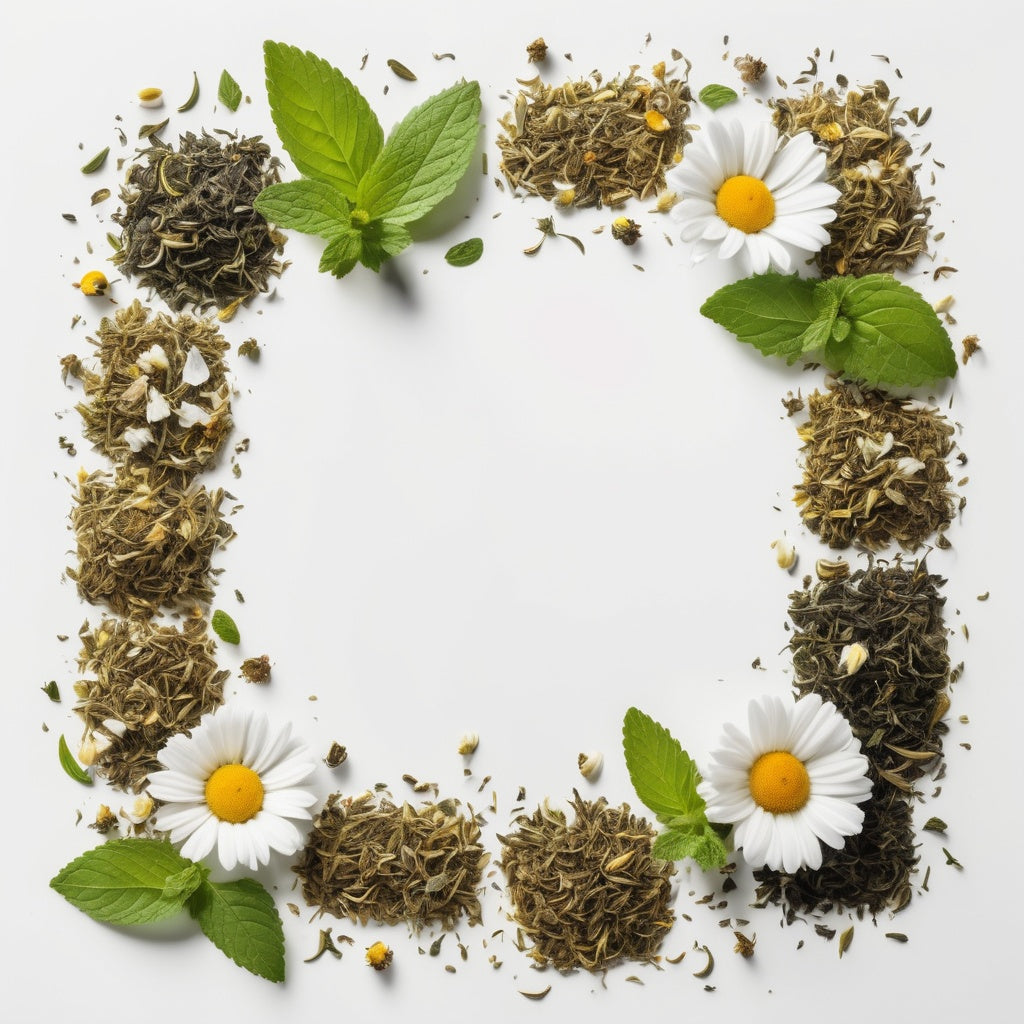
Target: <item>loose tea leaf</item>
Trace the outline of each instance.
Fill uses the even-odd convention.
[[[226,643],[237,645],[240,641],[239,631],[233,619],[221,609],[217,609],[213,613],[211,620],[211,627],[217,636]]]
[[[451,265],[457,267],[463,267],[471,265],[479,260],[483,253],[484,245],[481,238],[475,237],[452,246],[445,254],[445,260]]]
[[[227,70],[223,70],[218,83],[218,98],[232,111],[237,111],[243,97],[241,88]]]
[[[104,166],[109,152],[109,146],[100,151],[89,161],[81,168],[82,173],[89,174],[96,172]]]
[[[90,774],[80,766],[72,754],[63,735],[59,739],[58,749],[59,761],[66,774],[74,780],[85,785],[93,785],[93,780]]]
[[[194,107],[199,98],[200,92],[198,76],[196,72],[193,73],[193,84],[191,92],[187,100],[182,105],[177,108],[179,113],[186,112]]]

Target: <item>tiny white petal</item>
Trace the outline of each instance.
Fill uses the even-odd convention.
[[[137,364],[141,369],[147,373],[152,373],[156,371],[166,371],[169,367],[169,361],[166,353],[162,346],[155,344],[137,358]]]
[[[185,384],[196,386],[202,384],[210,378],[210,369],[198,348],[191,346],[187,354],[186,361],[182,373],[182,379]]]
[[[171,412],[170,406],[166,399],[156,388],[151,386],[148,391],[148,396],[146,414],[147,420],[151,423],[160,421],[170,416]]]
[[[133,453],[138,453],[147,445],[155,443],[155,438],[150,427],[127,427],[122,436],[123,439]]]
[[[179,425],[187,429],[197,424],[207,426],[212,420],[213,416],[209,411],[193,403],[182,401],[178,407],[177,414]]]

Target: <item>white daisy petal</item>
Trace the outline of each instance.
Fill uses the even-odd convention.
[[[182,856],[195,861],[201,860],[213,850],[217,842],[218,826],[218,821],[213,815],[209,815],[188,837],[181,849]]]
[[[171,801],[177,802],[200,801],[204,800],[205,786],[200,779],[191,777],[177,772],[165,771],[155,773],[150,776],[149,792],[155,798],[166,802]]]
[[[210,370],[201,352],[193,345],[187,353],[185,365],[182,372],[182,380],[186,384],[195,386],[206,382],[210,376]]]

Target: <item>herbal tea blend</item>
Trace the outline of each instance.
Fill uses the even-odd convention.
[[[87,400],[76,406],[84,421],[83,433],[104,455],[130,469],[148,467],[151,480],[174,474],[183,480],[213,464],[231,428],[230,395],[223,355],[230,348],[213,319],[198,320],[184,313],[174,319],[162,313],[153,314],[137,300],[101,320],[96,341],[100,366],[98,374],[78,364]]]
[[[279,259],[286,240],[252,205],[263,188],[280,180],[280,162],[261,139],[228,135],[225,142],[204,131],[201,136],[190,132],[180,137],[178,150],[155,137],[129,169],[120,197],[125,206],[112,217],[121,226],[120,247],[112,258],[115,265],[142,287],[154,289],[174,312],[189,307],[204,310],[214,306],[224,310],[267,290],[270,276],[280,276],[285,266]]]
[[[223,685],[231,673],[216,666],[213,641],[209,638],[205,620],[191,617],[179,627],[155,626],[145,621],[104,619],[97,628],[85,623],[79,633],[83,645],[79,658],[79,671],[93,674],[74,685],[79,700],[74,709],[84,722],[84,750],[90,751],[93,767],[116,788],[138,791],[151,771],[157,768],[157,754],[171,735],[195,728],[203,715],[223,703]]]
[[[365,924],[370,920],[385,924],[407,923],[416,931],[433,923],[450,930],[463,917],[472,925],[481,922],[479,895],[482,873],[490,857],[480,843],[480,829],[473,815],[461,813],[458,800],[449,799],[414,807],[408,803],[398,805],[369,793],[353,798],[332,793],[315,819],[306,846],[294,868],[302,881],[305,901],[325,913]]]
[[[213,554],[235,535],[221,513],[223,490],[210,490],[194,482],[184,484],[172,478],[152,481],[145,471],[134,473],[97,471],[80,477],[71,519],[77,541],[78,567],[66,570],[84,599],[92,604],[104,604],[120,616],[145,619],[162,609],[186,608],[209,603],[213,595],[212,581],[217,572],[211,565]]]
[[[882,392],[863,390],[854,384],[831,381],[825,393],[816,391],[808,396],[808,421],[798,428],[804,461],[803,482],[795,488],[795,498],[805,525],[831,547],[839,550],[855,544],[876,551],[894,542],[912,551],[938,533],[940,545],[947,542],[940,536],[953,519],[955,509],[946,460],[953,449],[953,426],[932,407],[885,396]]]
[[[650,198],[665,187],[664,169],[678,160],[690,136],[685,124],[689,115],[691,95],[686,80],[690,64],[681,78],[669,78],[663,63],[656,67],[652,83],[632,71],[624,78],[618,76],[606,82],[596,70],[588,79],[551,86],[534,77],[517,93],[512,111],[500,120],[505,132],[496,139],[502,154],[501,169],[510,185],[568,206],[620,205],[630,198]]]
[[[566,971],[578,968],[600,970],[620,960],[652,961],[674,919],[670,903],[674,863],[655,859],[651,853],[654,834],[647,821],[632,814],[627,805],[611,809],[603,798],[588,802],[574,790],[573,820],[543,803],[531,816],[521,815],[515,820],[515,831],[499,838],[502,845],[501,863],[516,921],[534,944],[529,955],[538,963]]]

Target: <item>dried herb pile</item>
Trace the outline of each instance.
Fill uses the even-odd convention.
[[[451,930],[463,916],[471,925],[481,922],[479,891],[483,871],[491,855],[480,845],[480,828],[472,812],[462,814],[458,800],[449,799],[414,807],[408,803],[398,805],[369,793],[351,799],[333,793],[314,821],[307,843],[293,869],[300,876],[305,901],[322,912],[364,924],[370,921],[386,924],[406,923],[416,931],[432,923]]]
[[[784,899],[799,911],[837,907],[865,907],[872,912],[902,909],[911,899],[910,875],[916,860],[910,805],[918,779],[941,770],[942,738],[948,727],[942,720],[951,703],[946,689],[952,681],[941,590],[946,580],[927,571],[923,561],[908,567],[897,561],[880,561],[847,577],[838,572],[791,596],[790,615],[795,628],[791,641],[796,688],[801,694],[814,692],[836,705],[849,722],[868,759],[874,787],[872,799],[865,806],[865,828],[839,851],[827,849],[819,871],[801,871],[792,876],[765,870],[756,873],[759,897],[775,903]],[[844,651],[858,643],[867,656],[857,668],[844,659]]]
[[[270,276],[279,276],[285,267],[279,259],[286,239],[257,212],[252,203],[263,188],[280,180],[280,163],[260,137],[245,138],[218,131],[224,141],[204,131],[200,136],[190,132],[180,136],[178,149],[151,135],[152,146],[142,151],[130,167],[119,197],[126,206],[112,217],[122,228],[119,247],[112,260],[129,278],[137,279],[139,286],[154,289],[173,311],[188,307],[204,310],[214,306],[225,309],[267,290]]]
[[[80,363],[76,368],[88,400],[78,404],[85,436],[99,451],[128,468],[148,467],[157,481],[166,475],[190,476],[212,465],[231,429],[230,393],[223,356],[229,347],[213,319],[196,319],[186,313],[173,318],[161,313],[153,314],[137,300],[100,321],[96,344],[100,367],[96,374]]]
[[[836,220],[827,226],[832,239],[815,258],[823,276],[885,273],[908,269],[927,248],[930,198],[924,198],[914,175],[912,144],[897,130],[905,122],[892,118],[895,102],[885,82],[879,80],[859,91],[851,90],[842,96],[818,82],[809,94],[774,101],[774,120],[780,132],[790,136],[808,130],[827,155],[828,181],[842,193],[836,205]]]
[[[182,627],[154,626],[150,622],[106,619],[95,629],[82,626],[79,670],[93,674],[74,685],[79,701],[74,709],[84,722],[86,740],[98,748],[93,765],[115,788],[139,791],[144,787],[147,775],[158,767],[157,754],[171,735],[198,725],[201,717],[223,703],[223,685],[230,673],[218,670],[205,620],[195,618],[186,620]]]
[[[603,798],[589,802],[574,791],[574,821],[543,803],[533,814],[516,817],[514,832],[499,838],[502,845],[501,863],[516,921],[534,944],[529,954],[537,962],[566,972],[574,969],[601,970],[621,960],[652,962],[672,924],[671,883],[675,864],[654,859],[651,854],[654,833],[647,821],[632,814],[626,805],[611,809]]]
[[[824,393],[817,391],[808,396],[808,421],[797,430],[803,443],[803,482],[795,488],[795,498],[805,525],[831,547],[839,550],[855,544],[876,552],[893,542],[912,551],[938,533],[940,546],[949,546],[942,533],[956,513],[946,460],[953,449],[953,426],[933,408],[905,402],[852,384],[832,381]]]
[[[605,82],[596,70],[588,79],[555,86],[543,83],[539,77],[521,83],[511,111],[500,120],[504,132],[496,139],[502,155],[501,169],[510,186],[550,199],[559,196],[564,205],[583,207],[598,205],[617,206],[632,198],[649,198],[665,187],[664,169],[677,161],[690,137],[685,125],[689,115],[691,95],[685,78],[667,77],[662,65],[652,83],[634,73]]]

